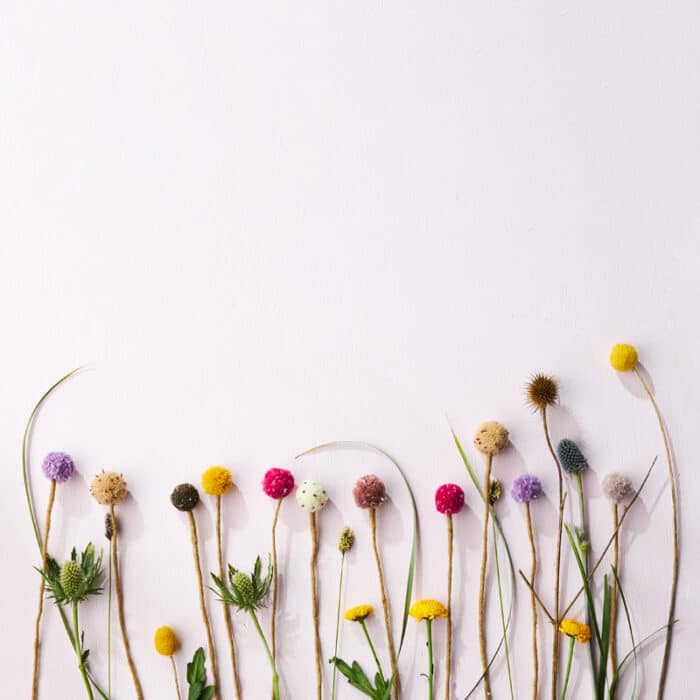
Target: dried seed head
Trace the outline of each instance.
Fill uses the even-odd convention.
[[[110,513],[105,514],[105,537],[109,540],[111,540],[113,536],[115,528],[114,526],[115,524],[112,518]]]
[[[170,498],[171,502],[175,508],[181,511],[192,511],[197,505],[199,501],[199,494],[195,486],[189,483],[184,483],[175,487],[171,494]]]
[[[559,388],[555,379],[551,376],[542,373],[538,373],[531,377],[526,387],[527,402],[533,408],[537,410],[543,410],[549,406],[553,405],[557,402],[559,395]]]
[[[93,496],[101,505],[116,505],[124,500],[128,493],[127,484],[122,475],[112,471],[103,471],[93,479],[90,489]]]
[[[500,500],[502,493],[502,486],[500,480],[491,480],[490,485],[488,498],[490,506],[496,504]]]
[[[342,531],[339,539],[338,548],[341,553],[345,553],[349,551],[352,547],[354,543],[355,536],[353,530],[346,526]]]
[[[484,454],[493,456],[500,452],[507,446],[509,435],[508,431],[501,423],[494,421],[489,421],[480,425],[474,437],[474,444],[477,449]]]

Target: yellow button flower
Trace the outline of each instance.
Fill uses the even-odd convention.
[[[559,626],[559,630],[564,634],[570,637],[576,638],[581,643],[588,643],[591,638],[591,631],[588,625],[572,619],[563,619]]]
[[[210,495],[220,496],[225,494],[232,488],[233,484],[231,472],[226,468],[222,466],[212,466],[203,473],[201,480],[203,490]]]
[[[172,656],[179,648],[180,644],[177,636],[173,630],[167,626],[163,626],[156,629],[154,636],[154,644],[157,652],[164,656]]]
[[[415,602],[410,609],[409,614],[417,620],[432,620],[436,618],[446,618],[448,614],[447,608],[439,601],[431,599],[426,599]]]
[[[638,359],[638,353],[634,346],[627,344],[617,344],[613,346],[610,355],[610,362],[613,368],[618,371],[623,372],[629,371],[633,369],[637,363]]]
[[[349,609],[345,612],[344,617],[346,620],[353,621],[358,621],[363,620],[374,613],[374,608],[370,605],[360,605]]]

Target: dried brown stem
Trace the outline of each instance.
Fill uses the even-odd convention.
[[[282,498],[278,498],[275,509],[272,524],[272,555],[273,577],[273,593],[271,617],[271,633],[272,653],[273,659],[276,659],[276,651],[277,647],[276,640],[276,622],[278,602],[278,570],[277,553],[276,530],[280,509],[282,502]]]
[[[143,693],[141,685],[131,652],[127,630],[125,622],[123,593],[119,563],[118,551],[119,525],[116,518],[114,505],[110,505],[110,514],[113,526],[113,531],[111,551],[115,590],[116,592],[118,617],[127,663],[130,670],[135,688],[136,694],[138,700],[143,700]]]
[[[615,531],[613,562],[615,574],[612,584],[610,616],[610,631],[609,648],[611,668],[613,675],[617,669],[617,641],[616,637],[618,606],[618,590],[617,581],[620,575],[619,570],[619,516],[617,503],[612,503],[613,517],[613,524]]]
[[[393,676],[393,697],[398,699],[399,689],[399,678],[396,655],[392,632],[390,609],[386,589],[382,564],[377,542],[376,509],[370,507],[369,514],[373,551],[377,568],[380,588],[380,592],[384,618],[384,623],[390,660],[391,668]]]
[[[521,577],[526,585],[534,596],[536,601],[552,625],[557,625],[557,623],[548,609],[539,596],[530,582],[525,575],[523,571],[519,569],[518,572]]]
[[[40,644],[40,627],[44,603],[45,579],[47,564],[47,560],[48,540],[50,531],[52,511],[55,499],[56,485],[56,480],[51,480],[46,516],[41,548],[42,564],[38,608],[35,626],[33,669],[32,692],[32,700],[36,700],[38,696],[39,666]]]
[[[316,687],[317,700],[321,700],[322,696],[322,669],[321,646],[319,627],[319,604],[317,588],[317,577],[316,570],[319,544],[318,531],[315,512],[310,512],[309,517],[312,545],[310,563],[310,568],[312,599],[312,609],[314,632],[314,643],[316,675],[317,680]]]
[[[196,522],[192,511],[187,512],[189,521],[191,534],[191,541],[193,552],[194,562],[197,576],[200,610],[205,628],[210,662],[212,671],[213,683],[216,688],[214,698],[220,699],[220,687],[219,683],[216,656],[211,626],[206,606],[204,588],[199,551],[199,542],[197,533]]]
[[[489,496],[493,455],[487,455],[483,489],[484,495],[484,518],[482,540],[482,556],[480,574],[478,617],[480,655],[482,666],[485,700],[491,699],[491,692],[489,674],[489,666],[486,641],[486,624],[485,620],[486,604],[486,576],[488,552],[488,528],[490,512]]]
[[[534,591],[534,587],[536,582],[537,562],[536,549],[532,521],[531,514],[530,503],[526,501],[526,514],[528,534],[531,551],[531,567],[530,580],[532,585],[531,592],[532,632],[533,674],[533,700],[537,700],[538,695],[539,673],[538,646],[537,641],[537,616],[536,597]]]
[[[445,700],[450,700],[450,693],[452,657],[452,589],[453,567],[453,522],[451,513],[447,515],[448,564],[447,579],[447,616],[445,676]]]
[[[234,687],[237,700],[241,699],[241,688],[237,665],[237,660],[236,647],[230,608],[228,605],[222,605],[224,614],[225,624],[229,645]],[[216,526],[217,552],[219,572],[219,578],[225,582],[223,550],[221,527],[222,516],[221,511],[221,495],[217,495],[216,500]]]
[[[673,549],[672,580],[665,639],[664,650],[657,693],[657,700],[663,698],[670,656],[677,592],[680,547],[679,536],[677,483],[668,434],[658,405],[648,385],[636,366],[632,369],[640,382],[655,412],[663,440],[668,469],[671,493],[673,525]]]
[[[175,684],[177,695],[178,700],[181,700],[181,694],[178,677],[177,670],[173,656],[171,654],[170,658],[172,666]]]

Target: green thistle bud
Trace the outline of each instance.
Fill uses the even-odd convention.
[[[68,560],[62,565],[60,573],[60,580],[61,586],[67,598],[74,601],[79,600],[83,595],[86,582],[85,576],[83,570],[77,562],[72,560]]]
[[[238,593],[240,601],[241,607],[246,608],[253,608],[256,604],[254,587],[251,578],[246,574],[240,571],[235,573],[231,579],[231,583]]]
[[[339,539],[338,548],[340,552],[344,554],[349,551],[352,547],[354,543],[355,536],[353,531],[349,527],[345,527],[342,531]]]

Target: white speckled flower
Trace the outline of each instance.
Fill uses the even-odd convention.
[[[300,507],[312,513],[320,510],[325,506],[329,499],[327,491],[320,482],[313,480],[304,480],[298,487],[296,491],[296,500]]]

